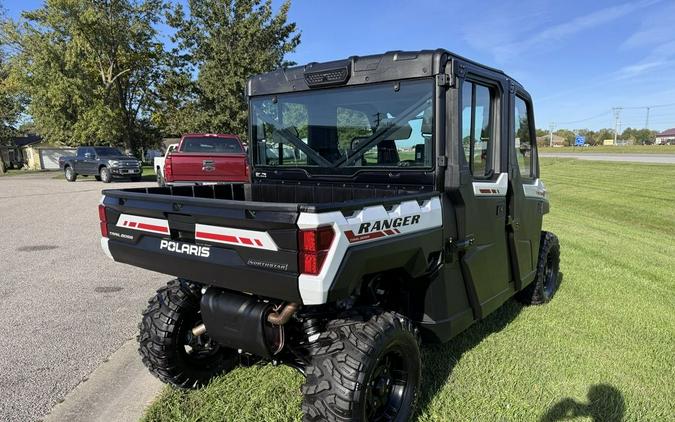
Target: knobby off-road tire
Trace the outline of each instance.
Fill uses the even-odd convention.
[[[64,176],[67,181],[71,182],[75,182],[77,178],[77,175],[72,167],[73,166],[66,166],[64,169]]]
[[[139,352],[146,367],[162,381],[180,388],[197,388],[207,384],[211,378],[234,368],[239,362],[236,351],[219,346],[208,338],[207,334],[197,337],[192,336],[191,329],[201,321],[199,302],[200,298],[198,287],[183,280],[176,279],[171,281],[164,287],[158,290],[156,296],[150,300],[139,327]]]
[[[105,183],[110,183],[112,180],[112,174],[110,170],[106,167],[101,167],[99,171],[99,176],[102,182]]]
[[[558,288],[560,280],[559,274],[560,252],[559,240],[553,233],[542,231],[541,236],[536,276],[535,280],[524,289],[518,293],[517,298],[525,304],[534,305],[545,304],[551,300]]]
[[[421,363],[418,336],[413,324],[402,316],[392,312],[380,312],[359,318],[340,319],[330,322],[317,341],[311,353],[311,363],[306,368],[306,383],[302,386],[303,400],[302,407],[305,421],[372,421],[385,420],[406,421],[413,415],[419,392],[421,376]]]

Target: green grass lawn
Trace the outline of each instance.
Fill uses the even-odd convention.
[[[550,153],[595,153],[618,154],[624,153],[639,154],[675,154],[675,145],[629,145],[625,146],[600,146],[578,147],[538,147],[539,152]]]
[[[542,159],[541,172],[551,192],[551,213],[545,218],[545,228],[558,234],[562,247],[561,268],[565,278],[555,299],[547,306],[523,307],[512,301],[447,344],[424,347],[423,387],[418,414],[419,421],[551,421],[568,419],[606,421],[672,421],[675,417],[675,166]],[[167,387],[146,413],[144,421],[276,421],[300,420],[300,376],[289,368],[268,365],[237,369],[198,391],[183,392]]]

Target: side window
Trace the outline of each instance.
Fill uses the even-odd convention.
[[[529,108],[526,102],[521,98],[516,96],[515,100],[514,121],[514,130],[515,148],[520,175],[524,178],[532,178],[532,156],[533,150],[530,127],[529,117]]]
[[[467,81],[463,83],[462,94],[462,143],[465,157],[471,172],[476,177],[483,177],[489,175],[491,170],[488,163],[491,154],[493,138],[493,110],[494,96],[492,90],[486,86]]]

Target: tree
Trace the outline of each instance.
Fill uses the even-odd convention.
[[[565,145],[570,146],[574,145],[576,135],[573,131],[566,129],[558,129],[553,133],[565,139]]]
[[[159,21],[165,6],[161,0],[47,0],[43,7],[31,12],[24,12],[21,22],[5,24],[5,36],[11,43],[16,53],[12,61],[12,68],[21,89],[30,99],[27,111],[31,115],[37,130],[48,142],[69,145],[94,144],[108,144],[124,146],[127,150],[133,150],[157,140],[156,132],[149,123],[149,106],[154,100],[154,89],[161,75],[160,66],[164,51],[162,44],[158,42],[155,26]]]
[[[4,39],[0,45],[0,145],[8,145],[12,136],[16,135],[16,125],[17,125],[25,106],[25,99],[17,89],[15,82],[11,77]],[[0,20],[5,23],[6,20],[4,10],[0,6]]]
[[[271,0],[189,0],[189,16],[185,15],[182,5],[178,4],[169,16],[168,22],[176,31],[173,41],[177,43],[167,70],[163,84],[159,90],[159,101],[153,117],[154,122],[165,129],[167,135],[177,135],[187,132],[207,132],[236,133],[245,138],[248,116],[245,89],[247,78],[254,74],[266,72],[285,65],[284,56],[295,49],[301,40],[294,23],[287,23],[287,16],[291,1],[284,2],[275,15]]]

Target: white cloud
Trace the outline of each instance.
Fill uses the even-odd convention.
[[[485,22],[475,23],[471,26],[464,29],[465,39],[476,48],[489,50],[497,62],[503,63],[511,61],[527,51],[538,51],[544,47],[549,48],[580,32],[596,28],[659,2],[663,0],[644,0],[635,2],[628,2],[608,7],[555,24],[536,31],[534,25],[540,28],[547,23],[536,19],[536,15],[546,17],[545,9],[531,9],[526,5],[522,4],[509,8],[509,13],[495,13],[487,16]],[[519,12],[522,10],[535,10],[526,15]],[[514,15],[514,10],[519,11],[518,15]]]

